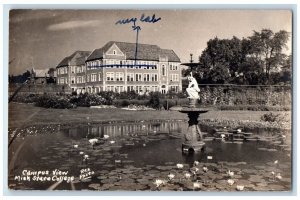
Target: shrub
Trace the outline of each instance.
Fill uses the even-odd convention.
[[[164,109],[168,110],[172,107],[178,104],[177,103],[175,100],[167,99],[162,101],[162,106],[163,104]]]
[[[74,106],[75,105],[71,104],[67,98],[63,96],[59,96],[61,97],[54,95],[45,94],[37,98],[37,100],[35,104],[37,106],[47,108],[58,108],[63,109],[68,108],[73,108]]]
[[[257,105],[237,105],[233,106],[229,105],[222,105],[217,107],[220,110],[241,110],[258,111],[290,111],[291,109],[291,107],[287,106],[275,106]]]
[[[155,109],[159,109],[160,107],[160,94],[157,92],[153,92],[155,93],[150,93],[150,99],[147,105]]]
[[[267,122],[276,122],[280,121],[280,117],[279,116],[281,115],[277,114],[277,115],[273,113],[267,113],[263,115],[262,114],[261,120]]]
[[[130,100],[115,100],[114,102],[113,100],[113,105],[117,107],[128,107],[126,106],[130,105]]]
[[[113,100],[117,98],[118,94],[111,91],[101,91],[103,92],[99,92],[98,95],[105,99],[105,100],[104,104],[107,105],[111,105],[113,104]]]
[[[70,103],[77,105],[75,106],[89,107],[91,106],[102,105],[106,103],[106,99],[97,94],[93,94],[85,93],[84,94],[80,94],[77,96],[72,96],[70,99]]]
[[[34,103],[36,102],[38,97],[40,96],[36,94],[17,94],[13,99],[14,102],[27,103]]]
[[[138,106],[142,105],[144,106],[148,105],[148,100],[139,100],[135,99],[129,100],[117,99],[113,101],[113,105],[117,107],[126,107],[130,105],[134,105]]]
[[[130,100],[133,99],[137,99],[139,95],[134,91],[128,91],[126,92],[122,92],[116,96],[116,98],[121,99],[126,99]]]

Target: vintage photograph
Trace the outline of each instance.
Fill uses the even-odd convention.
[[[293,36],[292,23],[293,11],[286,9],[242,9],[159,9],[155,10],[129,9],[97,9],[93,10],[57,9],[11,9],[9,13],[9,29],[8,146],[7,177],[9,190],[14,191],[52,190],[57,191],[172,191],[223,192],[292,191],[293,186],[292,109]]]

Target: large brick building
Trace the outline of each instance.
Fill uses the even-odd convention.
[[[141,94],[142,94],[152,91],[159,91],[163,93],[170,91],[178,92],[182,90],[180,60],[173,50],[166,49],[162,49],[156,45],[142,44],[138,44],[136,52],[136,44],[123,42],[110,41],[103,46],[102,48],[96,49],[92,52],[78,51],[74,53],[70,56],[63,59],[57,67],[58,84],[66,84],[70,86],[73,91],[95,93],[101,91],[114,91],[116,92],[129,91],[133,90]]]

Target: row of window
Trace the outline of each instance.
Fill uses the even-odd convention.
[[[152,92],[156,92],[160,90],[159,86],[127,86],[127,88],[124,86],[106,86],[105,89],[107,91],[111,91],[120,93],[125,91],[125,89],[127,89],[126,91],[134,91],[141,94]],[[87,87],[87,92],[90,93],[97,93],[101,91],[105,88],[101,87]],[[170,88],[168,88],[172,91],[177,92],[179,91],[179,86],[170,86]],[[78,92],[85,92],[85,89],[83,88],[78,88],[76,89],[80,91]],[[161,90],[165,92],[166,92],[166,88],[162,86]],[[72,91],[75,91],[75,88],[72,88]]]
[[[154,92],[159,91],[159,87],[157,86],[127,86],[127,91],[134,91],[140,93],[145,93],[153,91]],[[121,93],[119,92],[124,92],[126,88],[125,86],[107,86],[105,87],[106,91],[111,91]],[[95,93],[102,91],[103,91],[103,87],[88,87],[87,90],[88,92]]]
[[[60,67],[62,68],[58,68],[57,73],[60,74],[68,74],[68,67]]]
[[[139,73],[128,73],[126,79],[128,82],[133,81],[154,81],[158,81],[158,74],[154,73],[143,73],[145,74]],[[107,72],[106,75],[106,81],[123,81],[125,80],[124,73],[122,72]],[[87,82],[92,82],[101,81],[101,73],[93,73],[89,76],[88,74],[87,77]]]
[[[152,66],[146,65],[106,65],[105,68],[115,68],[126,69],[124,68],[131,69],[144,69],[157,70],[157,66],[155,65],[150,65]],[[100,67],[96,66],[91,66],[93,67],[88,67],[87,70],[97,69]]]
[[[72,74],[76,73],[80,73],[85,72],[85,68],[86,69],[84,65],[82,66],[70,66],[70,69]],[[58,68],[57,73],[62,75],[63,74],[68,74],[68,67],[60,67],[62,68]]]
[[[137,81],[152,82],[157,82],[158,80],[158,74],[154,73],[143,73],[145,74],[139,73],[128,73],[126,79],[129,82]],[[106,81],[124,81],[124,73],[122,72],[107,72],[106,75]],[[101,81],[101,73],[93,73],[89,75],[87,75],[87,82],[94,82]],[[73,75],[71,78],[71,84],[82,83],[86,83],[85,76],[77,76],[75,80],[75,78]],[[68,79],[63,77],[62,77],[58,79],[58,84],[68,84]],[[179,74],[171,74],[170,79],[170,81],[179,81]]]
[[[87,66],[90,67],[92,67],[104,65],[157,65],[158,63],[159,62],[151,61],[142,61],[126,60],[119,60],[113,59],[111,60],[101,60],[91,61],[87,62]]]

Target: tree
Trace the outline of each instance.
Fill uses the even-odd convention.
[[[291,83],[292,73],[292,55],[289,55],[285,61],[282,67],[281,77],[281,81],[284,83],[288,83],[289,84]]]
[[[275,69],[276,69],[280,66],[282,66],[286,58],[286,55],[282,53],[282,50],[288,46],[286,44],[289,38],[289,33],[286,31],[282,30],[278,32],[274,33],[274,32],[268,29],[262,29],[261,32],[254,31],[253,35],[247,39],[249,39],[249,56],[253,58],[258,62],[263,63],[264,70],[266,78],[267,78],[267,82],[270,83],[270,72]]]
[[[245,60],[245,56],[242,50],[242,44],[241,40],[234,36],[232,39],[220,39],[216,38],[212,39],[207,42],[207,47],[202,53],[199,60],[200,64],[200,68],[201,69],[197,70],[202,72],[205,79],[204,82],[209,83],[229,83],[233,80],[236,73],[242,61]]]

